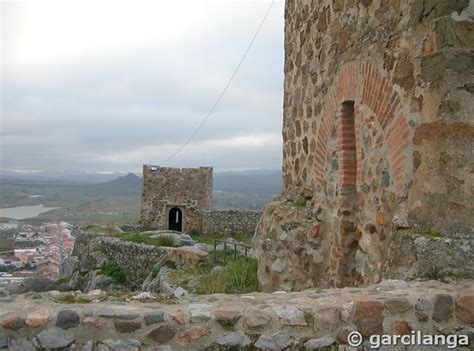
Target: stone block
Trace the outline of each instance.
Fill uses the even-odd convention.
[[[208,326],[206,325],[201,325],[196,327],[184,330],[179,332],[179,338],[188,342],[191,342],[199,339],[209,334],[210,330]]]
[[[78,326],[80,322],[80,318],[77,312],[73,310],[63,310],[58,313],[56,322],[56,326],[61,328],[63,329],[67,329],[72,328]]]
[[[141,328],[142,326],[140,321],[120,320],[116,320],[114,324],[117,331],[121,333],[131,333]]]
[[[474,292],[470,292],[466,293],[460,294],[456,300],[456,308],[455,306],[456,317],[463,322],[469,324],[474,324]]]
[[[441,322],[446,322],[453,318],[454,312],[454,301],[452,296],[448,294],[437,294],[434,299],[433,303],[434,309],[432,317],[434,321]]]
[[[162,311],[152,311],[144,314],[144,318],[145,322],[146,325],[150,325],[152,324],[164,322],[164,312]]]
[[[361,334],[366,337],[375,334],[381,334],[383,330],[382,323],[383,319],[382,312],[382,306],[379,302],[375,301],[357,301],[355,305],[354,313],[352,317],[352,320]]]
[[[45,325],[49,322],[49,316],[50,318],[49,310],[46,308],[43,308],[36,310],[29,313],[26,318],[25,323],[28,327],[35,328],[41,327]]]
[[[157,328],[150,330],[147,334],[147,336],[156,342],[161,343],[166,343],[172,340],[176,334],[177,333],[176,329],[172,327],[167,325],[164,325]]]
[[[216,321],[224,327],[230,328],[231,327],[235,326],[240,319],[242,315],[239,311],[232,310],[216,309],[214,312],[214,316]]]
[[[385,301],[385,307],[392,313],[402,313],[407,311],[413,308],[412,304],[406,299],[404,299],[392,298]]]

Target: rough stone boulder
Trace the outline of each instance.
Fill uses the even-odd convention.
[[[153,231],[147,231],[140,234],[149,235],[150,235],[150,237],[154,239],[167,238],[173,241],[173,246],[177,247],[184,246],[193,246],[195,243],[193,239],[187,234],[183,233],[178,233],[173,231],[163,230],[157,230]]]
[[[409,230],[397,231],[391,244],[385,271],[385,277],[408,280],[406,279],[425,278],[449,281],[468,278],[470,279],[474,278],[474,265],[465,263],[474,262],[474,240],[469,238],[456,238],[429,236],[414,230]]]
[[[79,268],[80,264],[79,260],[75,257],[71,256],[62,261],[60,267],[60,271],[59,273],[60,277],[67,277],[72,275],[75,270]]]
[[[208,256],[209,256],[208,252],[203,251],[196,248],[187,246],[175,248],[169,247],[164,247],[162,248],[167,254],[170,259],[184,266],[189,267],[200,266],[205,265],[208,261]]]

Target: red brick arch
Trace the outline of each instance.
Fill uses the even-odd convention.
[[[398,195],[411,178],[411,168],[408,162],[407,153],[411,145],[410,129],[400,103],[400,99],[391,82],[387,79],[388,73],[380,71],[368,62],[352,62],[345,65],[338,73],[325,99],[324,108],[322,112],[322,120],[317,131],[316,162],[316,184],[323,184],[326,159],[327,144],[331,136],[331,128],[337,113],[345,119],[339,118],[338,123],[349,123],[347,111],[343,106],[343,102],[354,101],[354,120],[355,140],[350,139],[354,137],[351,133],[339,133],[338,145],[351,145],[354,140],[357,166],[353,169],[339,167],[339,173],[340,185],[350,185],[355,183],[358,188],[362,183],[362,163],[360,127],[362,123],[378,123],[382,129],[385,137],[385,142],[388,152],[388,161],[390,169],[390,173],[394,180],[395,191]],[[359,108],[362,104],[371,111],[374,118],[363,121]],[[337,128],[342,129],[341,124]]]

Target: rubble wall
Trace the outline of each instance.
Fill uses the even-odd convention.
[[[221,210],[212,209],[210,210],[204,210],[200,211],[202,218],[202,233],[210,234],[217,233],[224,235],[238,234],[249,235],[253,236],[262,212],[261,211],[247,210],[233,210],[235,209]]]
[[[373,283],[381,279],[391,241],[399,228],[413,228],[436,231],[449,236],[465,235],[472,238],[474,227],[473,187],[474,131],[472,115],[474,111],[474,22],[468,0],[440,1],[409,0],[363,1],[296,0],[285,2],[285,74],[283,110],[283,152],[284,190],[280,199],[266,206],[258,229],[257,252],[259,259],[259,278],[264,290],[296,290],[314,286],[355,286]]]
[[[131,284],[141,284],[146,277],[153,269],[156,265],[161,264],[170,256],[169,252],[166,248],[162,248],[129,242],[114,238],[108,237],[102,234],[94,233],[79,233],[76,238],[73,254],[77,258],[80,263],[81,269],[91,271],[101,267],[107,263],[116,263],[124,273]]]

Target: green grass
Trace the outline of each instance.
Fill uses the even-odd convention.
[[[442,238],[446,236],[441,233],[430,230],[418,230],[413,232],[416,235],[428,237],[433,238]]]
[[[259,291],[259,286],[257,278],[257,272],[258,264],[256,259],[248,257],[242,257],[235,261],[228,263],[221,271],[215,272],[210,272],[204,275],[200,278],[196,287],[196,293],[201,294],[226,293],[226,294],[247,293]]]
[[[162,246],[173,247],[174,245],[174,241],[171,237],[167,236],[162,236],[156,239],[152,239],[152,240],[156,240],[158,244],[158,246]]]
[[[227,246],[227,248],[225,253],[225,255],[223,250],[215,252],[210,253],[209,255],[209,259],[215,264],[221,265],[222,264],[227,264],[236,260],[238,260],[243,257],[245,257],[245,255],[239,252],[235,253],[234,246]]]
[[[128,285],[128,280],[125,274],[119,266],[115,263],[109,263],[101,268],[101,273],[106,275],[112,278],[115,284]]]

